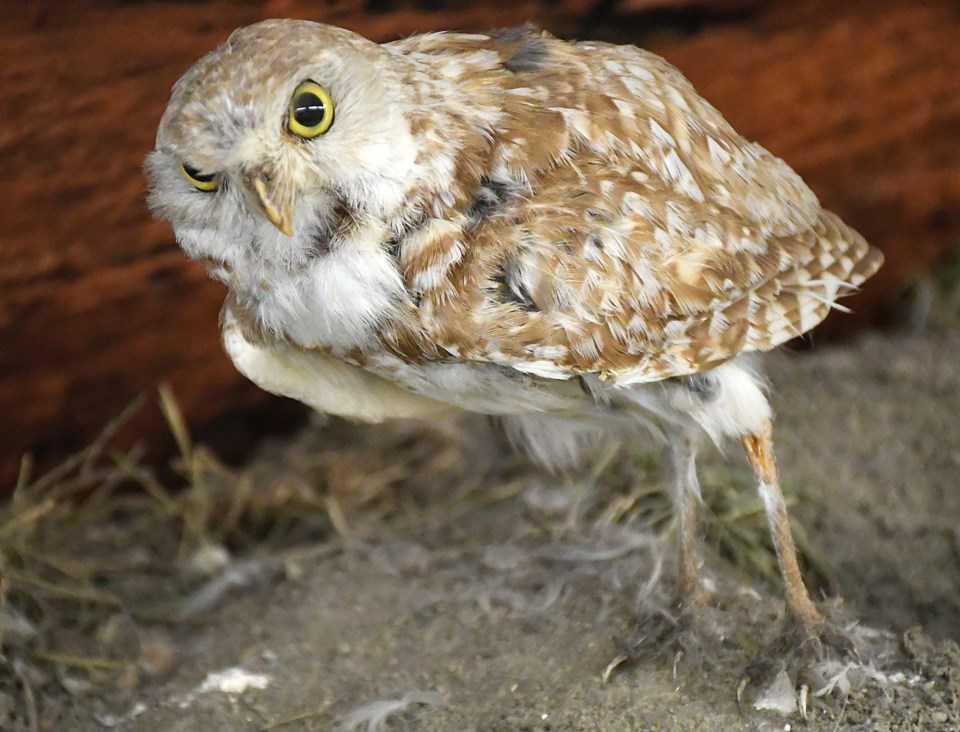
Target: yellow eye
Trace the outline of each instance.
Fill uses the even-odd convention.
[[[299,137],[308,139],[316,137],[326,132],[333,123],[334,115],[334,108],[332,100],[328,92],[313,80],[305,80],[297,86],[289,104],[288,125],[290,132]]]
[[[215,191],[219,185],[219,176],[216,174],[204,174],[194,168],[184,161],[179,164],[180,173],[196,188],[201,191],[208,192]]]

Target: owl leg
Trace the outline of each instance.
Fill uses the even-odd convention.
[[[813,603],[802,579],[788,517],[786,504],[782,493],[774,460],[771,423],[767,421],[759,432],[745,435],[742,439],[748,458],[758,481],[758,491],[763,503],[785,588],[787,609],[802,634],[809,637],[817,637],[824,628],[825,620]]]
[[[699,581],[699,562],[697,548],[697,521],[698,507],[701,500],[700,488],[696,472],[697,444],[691,435],[682,432],[670,441],[668,451],[672,472],[672,497],[674,505],[674,511],[678,521],[679,547],[679,601],[682,606],[697,605],[701,604],[708,598],[708,593]]]
[[[773,455],[771,422],[767,421],[758,431],[744,435],[742,439],[749,460],[757,477],[759,493],[763,502],[785,587],[786,606],[793,622],[793,631],[758,656],[748,667],[738,686],[736,696],[739,706],[746,685],[765,678],[785,664],[795,670],[799,694],[797,704],[802,717],[807,719],[807,701],[810,691],[818,681],[814,671],[816,662],[824,656],[825,646],[845,658],[859,661],[859,653],[853,636],[833,618],[827,619],[814,605],[802,579],[789,523],[786,504],[782,495]]]

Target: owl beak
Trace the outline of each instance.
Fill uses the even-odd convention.
[[[277,189],[262,175],[257,175],[253,180],[254,191],[263,212],[272,224],[288,237],[292,235],[293,208],[291,204],[283,201],[281,196],[277,196]]]

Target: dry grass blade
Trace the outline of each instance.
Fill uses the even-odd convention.
[[[119,415],[108,423],[87,449],[82,452],[84,459],[80,469],[80,475],[84,477],[88,476],[90,471],[103,452],[106,446],[120,428],[128,422],[139,410],[145,402],[145,394],[139,394],[134,400],[123,409]]]
[[[213,503],[205,480],[211,461],[205,451],[195,449],[182,411],[170,386],[165,383],[160,385],[158,390],[160,408],[177,445],[180,455],[182,471],[189,484],[181,514],[183,525],[179,556],[181,561],[186,559],[192,551],[208,542],[206,529],[210,522],[213,509]]]
[[[39,732],[39,717],[33,688],[26,665],[21,659],[17,658],[13,660],[13,670],[20,684],[22,691],[28,724],[30,732]]]
[[[2,651],[5,643],[5,637],[7,625],[7,619],[9,614],[8,603],[9,581],[3,566],[0,564],[0,621],[0,651]]]
[[[125,660],[81,656],[40,651],[34,651],[31,655],[36,659],[63,666],[85,670],[121,670],[127,667],[130,662]]]
[[[77,602],[113,606],[119,606],[123,603],[119,598],[109,593],[103,592],[91,587],[70,587],[45,580],[33,575],[7,569],[6,577],[9,581],[11,589],[24,588],[32,588],[41,596],[51,598],[69,600]]]
[[[101,562],[73,556],[50,555],[37,550],[28,544],[21,549],[23,556],[52,570],[59,575],[76,580],[86,580],[103,566]]]
[[[47,493],[49,498],[63,499],[89,488],[90,484],[96,482],[96,476],[92,474],[93,466],[112,436],[129,421],[142,406],[146,399],[140,394],[115,418],[108,423],[89,446],[73,455],[33,482],[28,481],[32,459],[25,457],[21,463],[22,469],[10,502],[16,507],[23,502],[36,503],[35,497]]]
[[[124,478],[128,479],[140,486],[150,497],[157,501],[165,511],[175,511],[177,504],[170,494],[155,477],[152,472],[144,468],[128,456],[118,455],[113,455],[113,460]]]
[[[24,454],[21,458],[17,479],[13,491],[14,495],[21,493],[24,488],[29,485],[34,465],[33,457],[29,454]]]
[[[0,525],[0,547],[6,541],[10,540],[15,534],[29,529],[46,515],[56,508],[58,502],[53,499],[46,499],[38,505],[29,507],[20,513],[12,513],[6,522]]]
[[[159,386],[160,407],[178,447],[180,454],[188,463],[192,461],[193,449],[193,444],[182,412],[170,386],[164,383]]]

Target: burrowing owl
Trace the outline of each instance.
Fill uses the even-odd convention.
[[[741,357],[773,348],[820,323],[838,298],[873,274],[883,259],[863,238],[826,210],[789,166],[741,136],[665,61],[636,47],[564,41],[530,28],[480,34],[428,33],[380,46],[339,27],[276,19],[240,29],[176,83],[148,163],[154,212],[172,223],[181,247],[229,289],[222,317],[224,347],[238,369],[265,390],[303,401],[320,411],[368,422],[462,411],[499,415],[545,463],[561,464],[595,435],[652,423],[667,440],[674,468],[673,494],[679,526],[679,585],[682,598],[701,601],[695,527],[699,493],[694,461],[701,437],[741,439],[757,477],[782,572],[789,611],[804,635],[819,635],[825,623],[801,579],[772,453],[771,412],[758,377]]]

